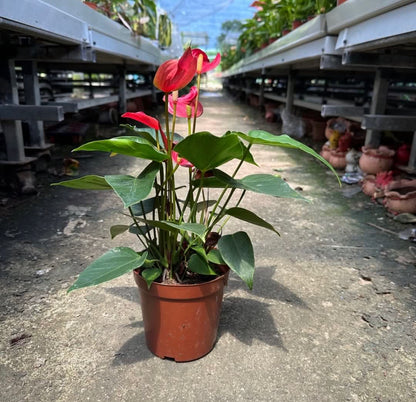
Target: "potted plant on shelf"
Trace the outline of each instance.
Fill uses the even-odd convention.
[[[316,158],[333,170],[327,162],[310,148],[286,135],[277,136],[262,130],[253,130],[247,133],[229,131],[220,137],[206,131],[196,132],[196,120],[204,112],[199,100],[200,75],[217,66],[220,61],[219,53],[211,63],[203,50],[187,48],[179,60],[168,60],[159,67],[154,78],[154,85],[164,93],[165,111],[164,129],[159,120],[142,112],[125,113],[123,117],[142,123],[150,128],[125,127],[130,135],[89,142],[79,147],[75,151],[104,151],[111,155],[122,154],[148,161],[147,166],[137,175],[112,175],[104,176],[90,175],[54,184],[79,189],[112,190],[118,195],[131,219],[131,223],[110,228],[112,237],[129,230],[140,242],[138,251],[128,247],[117,247],[105,253],[85,269],[68,291],[102,283],[132,271],[139,287],[147,345],[156,356],[173,358],[177,361],[189,361],[203,356],[211,350],[216,339],[223,289],[230,269],[239,276],[251,290],[255,268],[253,247],[247,232],[226,233],[224,227],[230,216],[278,234],[277,230],[254,212],[239,206],[247,191],[278,197],[304,199],[279,176],[270,174],[254,174],[240,178],[238,174],[240,167],[246,163],[257,165],[250,149],[256,144],[298,149]],[[187,118],[188,131],[183,138],[174,131],[177,117]],[[190,83],[196,74],[196,84],[187,95],[179,96],[178,92]],[[232,160],[235,164],[233,174],[227,174],[221,167]],[[217,196],[212,198],[212,188],[216,188]]]

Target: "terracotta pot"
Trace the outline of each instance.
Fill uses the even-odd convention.
[[[320,154],[325,160],[329,161],[331,152],[330,148],[328,144],[324,144],[322,147]]]
[[[337,0],[337,6],[338,6],[347,1],[348,0]]]
[[[375,180],[376,179],[375,175],[366,175],[361,184],[362,192],[367,195],[371,197],[373,197],[376,191],[376,187]]]
[[[296,29],[297,28],[302,25],[302,21],[300,20],[296,20],[292,21],[292,30]]]
[[[416,213],[416,180],[409,180],[401,179],[403,180],[398,180],[391,183],[387,186],[384,194],[385,196],[384,205],[391,211],[397,213],[410,213],[412,214]]]
[[[98,8],[97,4],[94,3],[89,1],[84,1],[84,5],[85,4],[91,8],[95,10],[98,10]]]
[[[312,129],[311,135],[313,140],[317,141],[321,141],[325,138],[324,134],[325,130],[326,122],[312,119],[310,119],[310,121]]]
[[[149,290],[145,281],[137,270],[134,270],[134,278],[139,290],[147,346],[152,353],[161,358],[171,358],[178,362],[183,362],[197,359],[209,353],[212,349],[216,340],[224,287],[227,283],[229,272],[208,282],[196,284],[163,284],[154,282]]]
[[[390,170],[393,164],[394,151],[384,146],[380,146],[378,149],[370,148],[364,146],[362,149],[362,154],[359,161],[359,164],[362,171],[369,174],[376,174],[380,172]]]
[[[336,169],[345,169],[346,165],[346,152],[342,152],[337,150],[331,150],[329,159],[329,163]]]

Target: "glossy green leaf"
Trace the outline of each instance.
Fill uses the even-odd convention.
[[[252,289],[255,268],[253,247],[250,239],[246,233],[241,231],[230,235],[226,235],[221,237],[218,243],[218,248],[224,261],[229,267],[233,271],[245,282],[250,289]]]
[[[149,267],[151,268],[147,268],[142,271],[141,274],[144,280],[145,280],[149,290],[150,288],[152,283],[161,275],[162,271],[159,267]]]
[[[53,186],[57,186],[57,185],[76,189],[89,190],[110,190],[111,186],[107,182],[104,177],[93,175],[88,175],[83,177],[79,178],[51,184]]]
[[[129,233],[131,233],[137,235],[143,235],[147,233],[152,229],[150,226],[142,225],[141,224],[138,228],[135,224],[131,224],[133,225],[129,226]]]
[[[263,145],[276,146],[286,148],[298,149],[312,156],[317,159],[329,168],[335,175],[340,183],[339,177],[334,169],[331,164],[327,161],[320,155],[313,150],[313,149],[302,143],[285,134],[281,135],[275,135],[263,130],[252,130],[247,134],[239,132],[235,132],[235,134],[252,144],[259,144]]]
[[[205,235],[207,228],[205,225],[197,223],[182,223],[180,224],[168,221],[145,220],[141,218],[136,219],[142,222],[146,222],[150,226],[173,232],[184,231],[192,233],[198,236],[203,241],[205,241]]]
[[[265,194],[277,197],[286,198],[297,198],[302,199],[308,201],[303,196],[291,188],[288,183],[278,176],[269,174],[253,174],[245,177],[237,181],[241,183],[241,188],[252,191],[258,193]]]
[[[158,207],[158,203],[160,199],[160,197],[151,197],[131,206],[132,211],[135,216],[142,216],[147,214],[153,211]]]
[[[214,168],[212,177],[204,178],[203,187],[216,188],[223,188],[227,186],[231,188],[237,188],[277,197],[288,198],[297,198],[305,200],[308,200],[294,190],[279,176],[268,174],[260,174],[250,175],[240,179],[234,179],[223,171]],[[201,181],[198,180],[194,182],[197,187]]]
[[[188,269],[193,272],[204,275],[217,275],[217,273],[213,270],[205,259],[198,254],[193,254],[190,258],[188,262]]]
[[[159,162],[165,161],[168,157],[166,153],[159,151],[147,140],[138,136],[122,136],[104,140],[99,140],[86,143],[75,149],[72,151],[102,151],[147,159]]]
[[[199,132],[186,137],[185,139],[175,146],[175,151],[182,157],[186,159],[199,169],[204,172],[212,169],[234,159],[242,158],[242,150],[241,143],[237,135],[231,134],[222,137],[218,137],[208,132]]]
[[[246,222],[265,228],[274,232],[279,235],[278,231],[269,223],[264,220],[254,213],[246,209],[238,207],[234,207],[226,210],[225,214],[239,219]]]
[[[68,292],[73,290],[95,285],[114,279],[126,273],[142,266],[145,261],[147,256],[147,252],[145,252],[141,255],[127,247],[117,247],[107,252],[92,263],[81,273],[75,283],[69,288]]]
[[[222,257],[218,249],[212,249],[207,255],[207,257],[208,261],[214,263],[214,264],[223,265],[225,264],[225,262]]]
[[[113,189],[123,202],[125,208],[138,203],[140,201],[145,199],[150,193],[153,187],[154,181],[156,176],[159,171],[159,167],[156,162],[152,162],[143,170],[137,178],[127,175],[111,175],[105,176],[105,179]]]
[[[120,126],[126,129],[126,131],[133,135],[134,136],[138,136],[143,138],[148,141],[151,145],[157,146],[156,136],[156,132],[153,128],[147,127],[146,128],[142,127],[141,128],[127,124],[121,124]]]
[[[112,239],[113,239],[120,234],[121,234],[129,230],[130,226],[128,225],[113,225],[110,229],[111,240]]]

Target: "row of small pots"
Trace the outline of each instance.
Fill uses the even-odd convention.
[[[384,206],[390,211],[394,213],[407,213],[416,214],[416,179],[393,179],[391,170],[390,172],[382,172],[377,175],[367,175],[362,182],[362,191],[367,195],[374,199],[379,198],[384,198],[383,201]],[[383,176],[387,176],[390,175],[392,180],[387,184],[383,184]]]

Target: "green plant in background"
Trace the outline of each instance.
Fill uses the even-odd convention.
[[[337,4],[337,0],[316,0],[315,3],[316,3],[315,10],[316,14],[323,14],[328,12],[334,8]]]
[[[245,20],[242,24],[242,30],[235,50],[223,52],[225,56],[222,63],[224,70],[228,68],[243,58],[252,54],[272,41],[279,38],[283,30],[290,29],[293,21],[297,20],[304,21],[309,17],[318,14],[326,13],[336,6],[336,0],[265,0],[261,1],[255,1],[252,5],[258,9],[252,19]]]
[[[172,24],[170,19],[166,13],[158,13],[156,4],[154,0],[90,0],[89,2],[96,5],[98,11],[110,18],[122,24],[128,29],[135,34],[147,37],[153,40],[158,40],[161,47],[166,47],[170,46],[172,39]]]

